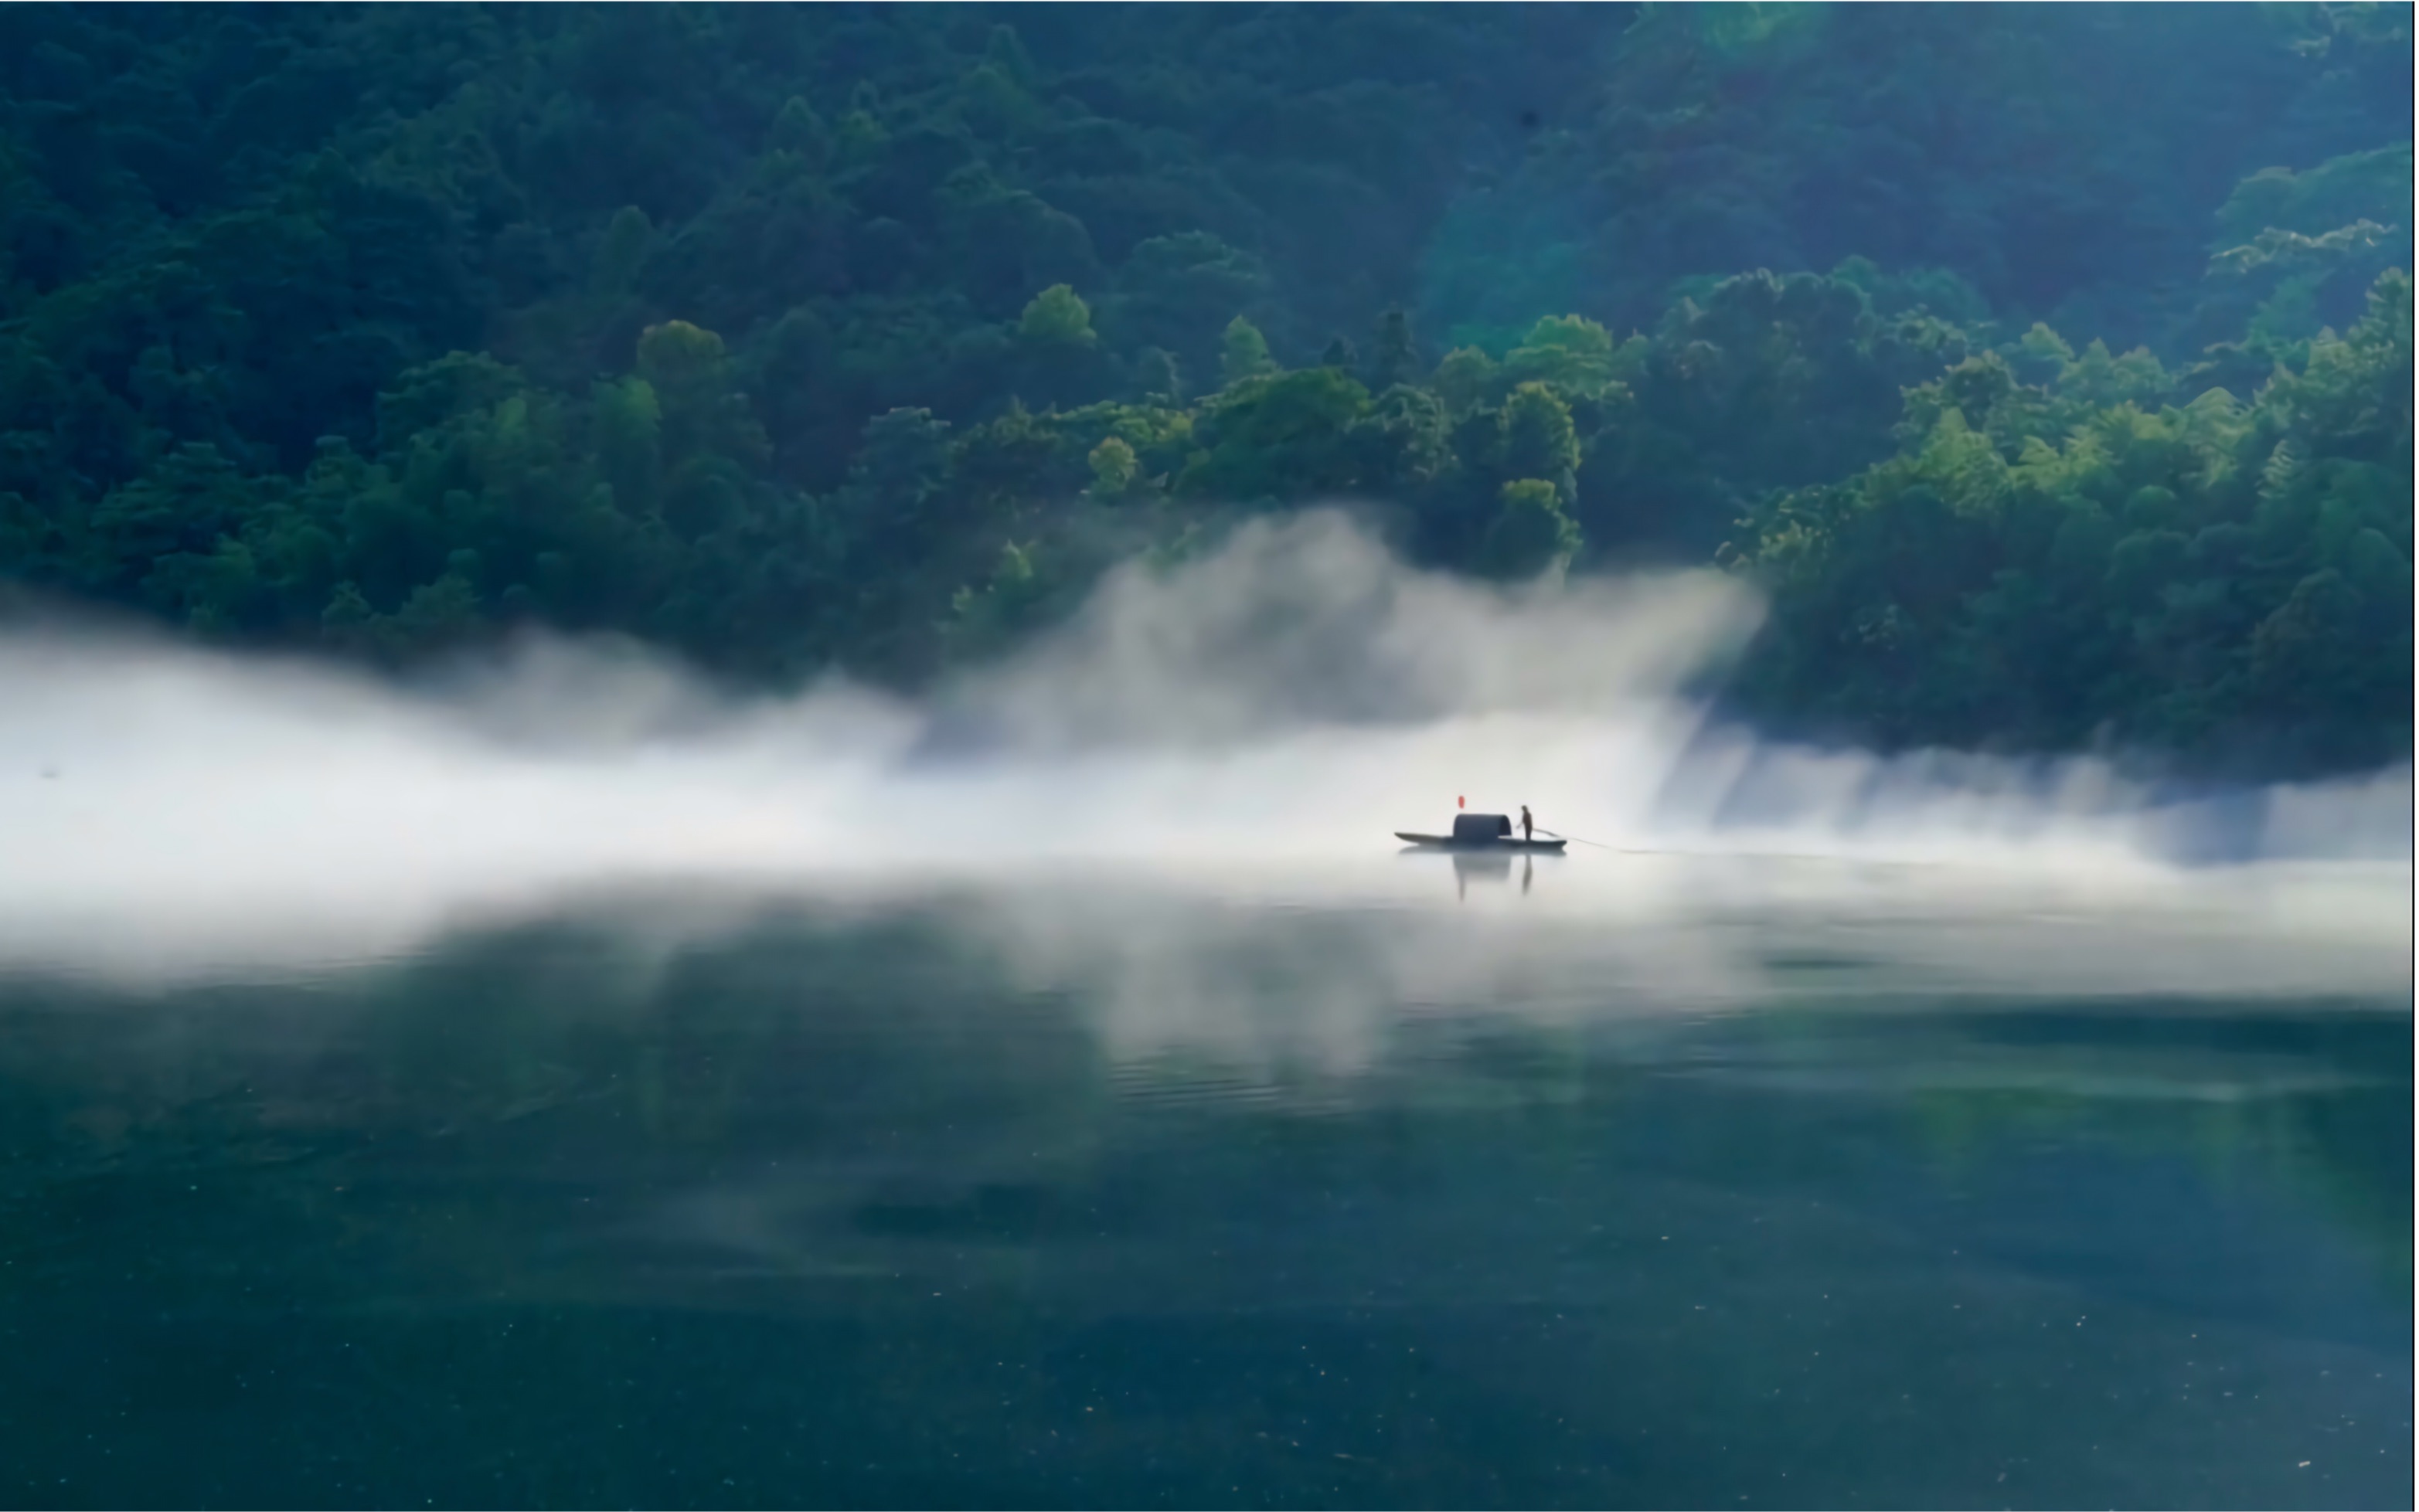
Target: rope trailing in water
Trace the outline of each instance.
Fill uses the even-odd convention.
[[[1651,854],[1652,852],[1613,846],[1564,834],[1538,826],[1535,831],[1549,837],[1623,854]]]
[[[1695,856],[1699,858],[1733,861],[1792,861],[1860,865],[1869,867],[1928,868],[1943,864],[1936,862],[1851,857],[1815,852],[1755,852],[1736,851],[1693,852],[1619,847],[1560,833],[1537,825],[1536,832],[1549,837],[1625,855]]]

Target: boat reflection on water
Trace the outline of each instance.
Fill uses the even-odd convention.
[[[1510,880],[1513,861],[1508,854],[1454,853],[1452,860],[1456,884],[1457,896],[1466,899],[1470,883],[1474,880],[1484,883],[1505,883]],[[1533,879],[1534,864],[1533,857],[1522,856],[1520,870],[1520,893],[1528,895]]]
[[[1509,883],[1513,869],[1513,855],[1505,851],[1456,850],[1449,853],[1456,880],[1457,897],[1466,900],[1471,883]],[[1526,896],[1531,891],[1535,873],[1534,852],[1520,854],[1520,893]],[[1409,845],[1396,853],[1406,859],[1433,857],[1439,853],[1438,848]],[[1559,853],[1548,852],[1549,860]]]

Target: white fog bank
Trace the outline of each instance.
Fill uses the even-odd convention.
[[[1163,575],[1120,571],[1065,630],[919,706],[834,684],[791,699],[729,698],[651,654],[611,645],[532,644],[433,693],[410,694],[320,664],[220,654],[120,634],[31,627],[0,634],[0,964],[159,980],[399,952],[452,924],[616,883],[737,879],[778,888],[858,892],[1029,875],[1036,866],[1148,868],[1155,882],[1333,902],[1462,906],[1470,891],[1406,868],[1391,832],[1443,828],[1455,807],[1536,812],[1540,825],[1584,840],[1527,894],[1539,909],[1622,911],[1671,892],[1654,859],[1730,857],[1726,898],[1835,888],[1809,861],[1940,869],[2115,905],[2256,876],[2257,928],[2339,934],[2410,952],[2411,770],[2172,802],[2094,760],[2036,765],[1944,755],[1897,759],[1793,748],[1707,726],[1701,693],[1756,629],[1760,605],[1717,574],[1550,582],[1506,590],[1407,569],[1338,514],[1250,527],[1219,553]]]

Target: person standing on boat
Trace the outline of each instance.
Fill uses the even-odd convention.
[[[1520,812],[1520,820],[1524,843],[1533,840],[1533,821],[1528,807],[1523,803]]]

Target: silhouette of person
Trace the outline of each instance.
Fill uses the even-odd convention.
[[[1520,811],[1520,819],[1524,843],[1533,839],[1533,820],[1528,808],[1524,803]]]

